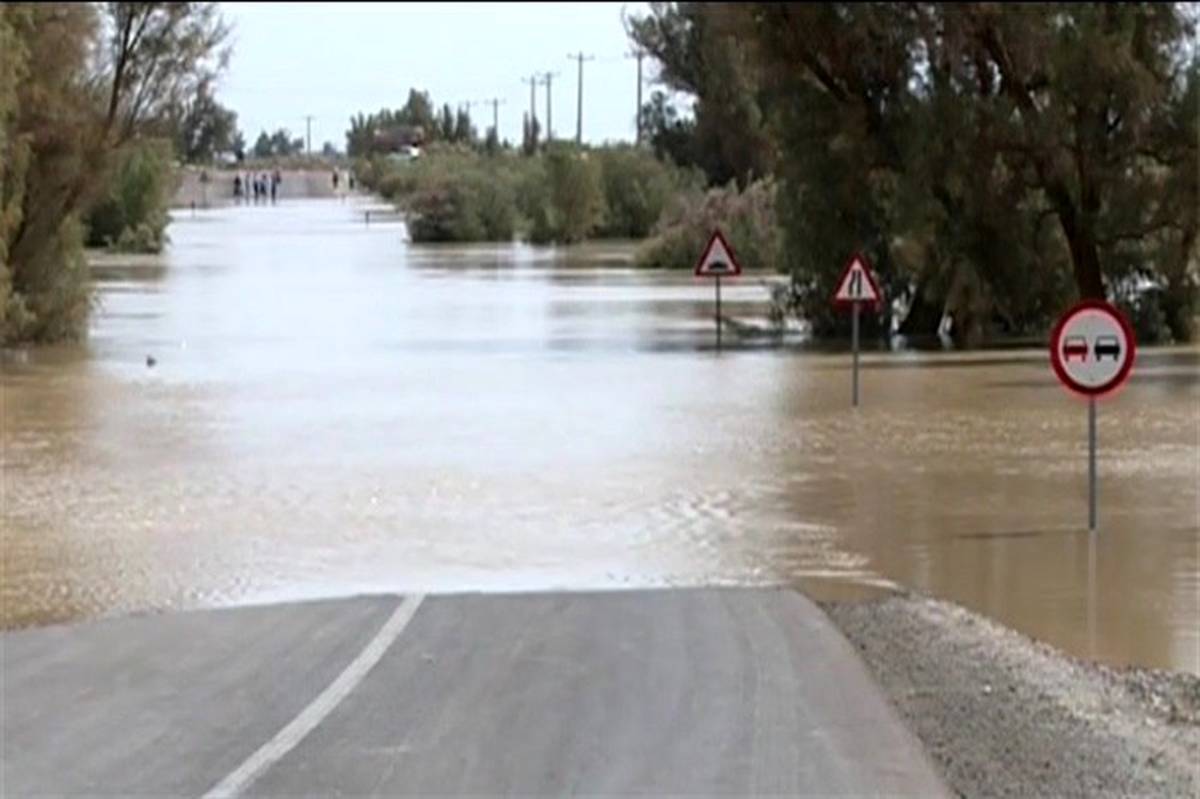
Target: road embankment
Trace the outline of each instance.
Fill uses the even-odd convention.
[[[903,595],[867,601],[822,603],[822,607],[856,648],[897,709],[921,741],[951,788],[963,796],[1200,796],[1200,677],[1193,674],[1136,668],[1119,669],[1074,658],[951,603],[914,595]]]

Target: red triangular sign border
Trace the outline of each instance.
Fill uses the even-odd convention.
[[[856,260],[860,261],[867,278],[877,298],[875,301],[858,301],[873,306],[878,309],[882,305],[884,296],[876,280],[870,262],[862,252],[854,252],[847,261],[835,285],[833,303],[839,308],[851,308],[856,301],[840,299],[837,296],[841,287],[847,278]]]
[[[734,251],[720,230],[715,230],[709,240],[703,252],[694,269],[694,276],[711,277],[725,277],[741,275],[742,269]],[[728,254],[732,271],[724,272],[712,272],[702,271],[714,247],[718,240]]]

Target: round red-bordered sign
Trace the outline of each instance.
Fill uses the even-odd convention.
[[[1136,344],[1133,330],[1125,316],[1111,304],[1097,300],[1084,300],[1069,310],[1055,324],[1050,341],[1051,364],[1060,381],[1071,390],[1084,395],[1094,397],[1113,391],[1125,382],[1132,370],[1136,353]]]

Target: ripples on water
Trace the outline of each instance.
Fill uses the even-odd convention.
[[[1200,397],[1197,350],[1151,350],[1141,357],[1132,385],[1101,406],[1101,534],[1093,540],[1081,531],[1085,510],[1085,407],[1058,388],[1041,352],[866,355],[863,408],[851,413],[846,356],[806,351],[791,341],[727,336],[724,352],[713,349],[711,287],[688,276],[632,270],[630,244],[599,244],[565,250],[509,245],[420,247],[405,243],[401,224],[363,220],[352,204],[299,202],[181,215],[171,227],[172,247],[163,258],[103,256],[95,268],[102,304],[87,345],[3,355],[3,623],[11,627],[128,612],[384,590],[454,591],[842,581],[866,585],[906,585],[952,598],[1081,655],[1200,670],[1197,495]],[[766,279],[750,276],[722,290],[729,314],[765,327]]]

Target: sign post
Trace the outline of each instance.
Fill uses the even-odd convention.
[[[871,303],[877,310],[882,302],[882,295],[865,255],[856,252],[847,263],[838,282],[834,297],[835,306],[842,309],[849,308],[852,316],[852,406],[857,407],[859,403],[859,332],[861,307],[863,303]]]
[[[1087,299],[1066,312],[1057,323],[1051,335],[1050,348],[1051,363],[1058,378],[1067,388],[1085,397],[1088,402],[1088,529],[1094,533],[1097,529],[1098,480],[1096,459],[1097,445],[1097,399],[1114,391],[1126,381],[1132,370],[1136,352],[1136,344],[1133,330],[1124,315],[1108,302]]]
[[[716,230],[712,234],[693,272],[698,277],[715,277],[715,317],[717,350],[721,349],[721,276],[739,276],[742,270],[734,254],[733,250],[720,231]]]

